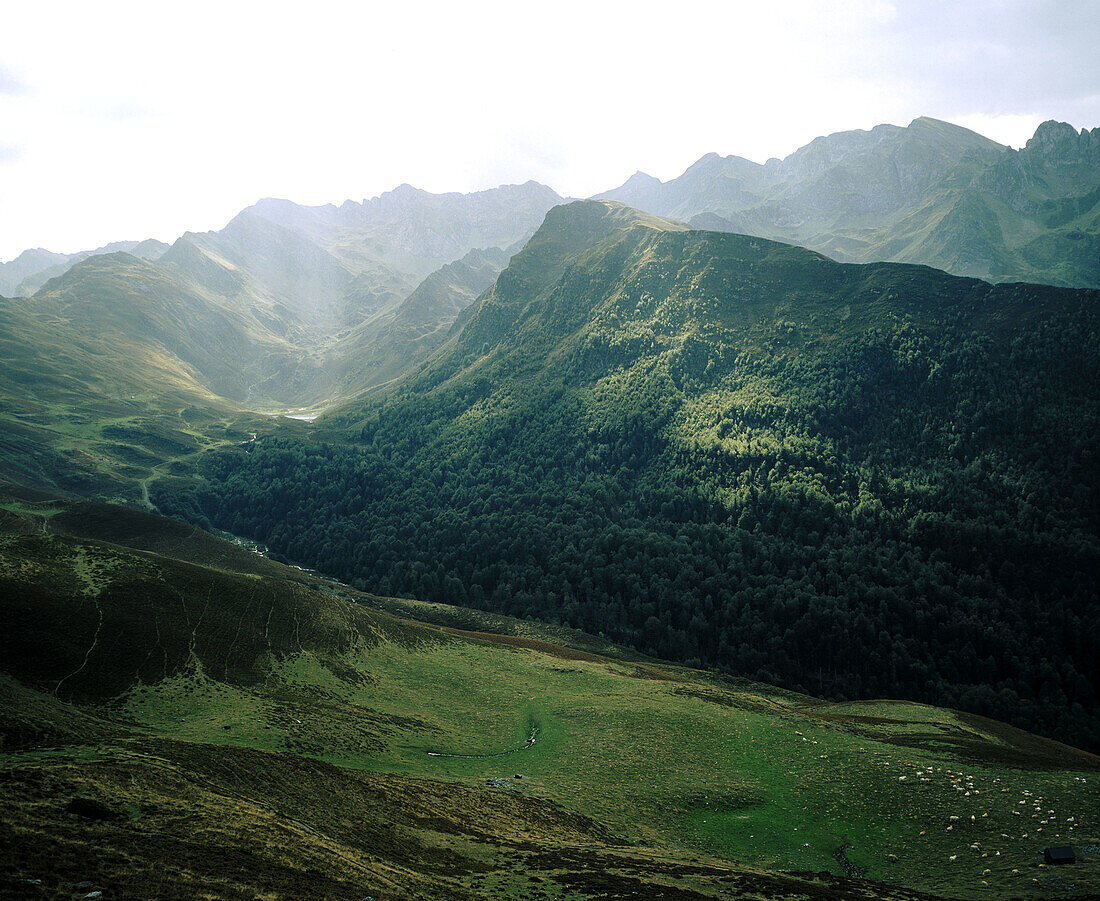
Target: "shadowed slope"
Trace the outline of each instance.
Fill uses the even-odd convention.
[[[156,501],[166,510],[200,510],[212,522],[361,587],[568,623],[662,656],[692,661],[834,697],[901,695],[970,709],[1094,748],[1098,650],[1088,626],[1099,566],[1093,501],[1100,486],[1091,450],[1100,408],[1091,374],[1097,367],[1097,293],[1031,285],[992,285],[918,266],[838,264],[818,253],[757,238],[696,231],[601,201],[559,206],[487,293],[463,315],[462,327],[419,372],[326,418],[315,443],[267,442],[203,459],[204,486]]]
[[[918,899],[920,892],[990,899],[1033,888],[1039,896],[1057,888],[1056,876],[1030,867],[1046,837],[1030,838],[1038,822],[1018,818],[1020,798],[1040,798],[1059,818],[1043,835],[1093,842],[1096,757],[933,707],[887,702],[835,705],[633,656],[583,636],[584,650],[557,645],[540,626],[485,617],[482,631],[443,630],[370,608],[375,605],[432,611],[417,603],[373,598],[255,557],[253,565],[211,536],[175,545],[182,554],[236,563],[232,573],[165,557],[180,526],[121,510],[112,539],[158,543],[160,555],[76,537],[103,522],[104,508],[9,489],[0,516],[5,631],[0,680],[0,880],[6,897],[37,898],[87,879],[118,898],[183,898],[199,889],[220,899],[292,894],[314,897],[438,898],[626,898]],[[1097,885],[1096,861],[1086,857],[1074,875],[1081,891]],[[843,878],[859,871],[879,882]]]

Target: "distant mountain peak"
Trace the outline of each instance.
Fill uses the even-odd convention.
[[[1047,120],[1039,125],[1034,135],[1025,145],[1024,152],[1049,157],[1056,157],[1063,160],[1100,163],[1100,127],[1090,130],[1082,129],[1079,133],[1076,128],[1068,123],[1055,120]]]
[[[968,132],[977,134],[971,130],[966,128],[937,118],[926,116],[920,116],[913,119],[906,128],[910,130],[918,130],[926,128],[930,128],[938,130],[955,130],[961,132]]]
[[[641,226],[659,230],[680,231],[690,228],[684,223],[647,213],[617,201],[606,199],[587,199],[558,205],[549,210],[543,224],[532,239],[541,238],[545,231],[564,226],[574,227],[581,224],[599,224],[596,230],[602,235],[619,228]]]
[[[271,197],[264,197],[246,209],[266,218],[272,218],[272,214],[280,212],[304,209],[317,210],[335,210],[336,206],[331,203],[310,207],[304,207],[288,199]],[[344,201],[348,204],[353,201]]]
[[[1076,128],[1068,123],[1052,119],[1045,121],[1038,126],[1033,137],[1029,139],[1028,144],[1034,143],[1039,144],[1077,138],[1079,134]]]
[[[622,187],[642,187],[662,184],[661,180],[638,169],[634,174],[630,176]]]
[[[716,152],[711,151],[705,154],[697,160],[694,166],[703,166],[723,161],[724,157]]]
[[[684,175],[695,175],[732,172],[743,173],[747,170],[756,170],[760,168],[759,164],[736,155],[723,156],[715,152],[710,152],[701,157],[686,170]]]
[[[905,130],[911,133],[920,133],[924,132],[937,134],[945,137],[950,136],[964,143],[1000,150],[1007,149],[1004,145],[994,141],[968,128],[957,124],[927,116],[921,116],[912,120]]]

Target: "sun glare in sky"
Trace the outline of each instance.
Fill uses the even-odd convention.
[[[1023,144],[1041,121],[1055,117],[1082,128],[1100,125],[1100,17],[1088,2],[787,2],[771,5],[687,0],[678,4],[565,2],[535,6],[511,3],[300,4],[194,3],[23,4],[6,11],[0,44],[0,260],[36,245],[67,253],[117,240],[153,237],[169,241],[185,230],[219,228],[241,208],[267,195],[313,204],[365,198],[407,182],[432,191],[471,191],[535,178],[565,195],[584,196],[616,186],[638,169],[668,180],[709,151],[755,159],[783,156],[820,134],[930,116],[955,122],[1015,147]]]

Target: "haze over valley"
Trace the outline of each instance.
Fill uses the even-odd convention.
[[[33,243],[56,235],[55,249],[14,249],[0,273],[0,894],[9,899],[676,899],[1084,899],[1100,895],[1100,145],[1088,25],[1070,9],[852,3],[839,10],[793,3],[767,14],[690,5],[680,12],[573,10],[577,28],[489,13],[475,30],[452,10],[354,12],[246,17],[197,9],[174,27],[214,53],[206,67],[173,67],[160,10],[115,16],[117,35],[72,9],[99,57],[63,29],[52,46],[16,21],[23,44],[0,41],[0,106],[17,126],[0,148],[1,197]],[[203,202],[222,227],[163,240]],[[87,85],[43,67],[63,49],[86,66]],[[303,204],[336,184],[373,186],[365,199]],[[258,183],[291,188],[284,196],[238,199]],[[859,120],[857,103],[902,123]],[[164,210],[141,218],[145,190]],[[154,175],[138,149],[160,148]]]

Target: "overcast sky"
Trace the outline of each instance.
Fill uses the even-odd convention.
[[[0,261],[34,245],[69,252],[121,239],[173,239],[185,230],[218,229],[241,208],[267,195],[313,204],[374,196],[405,181],[432,191],[470,191],[534,178],[567,195],[584,196],[615,186],[639,169],[668,180],[708,151],[760,160],[785,155],[818,135],[928,115],[963,124],[1004,143],[1021,147],[1041,120],[1053,118],[1090,128],[1100,125],[1100,6],[1096,0],[789,2],[578,2],[354,3],[120,2],[8,3],[0,30]]]

